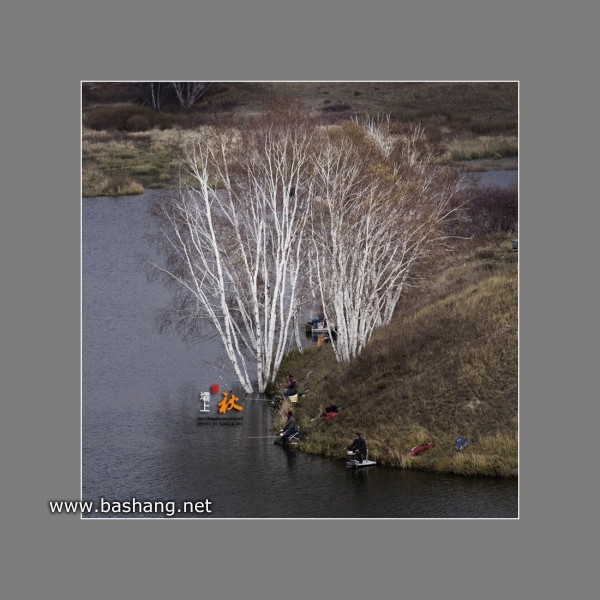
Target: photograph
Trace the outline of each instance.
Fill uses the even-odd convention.
[[[519,129],[520,84],[518,80],[416,81],[84,81],[81,88],[81,499],[50,501],[50,513],[78,512],[81,519],[238,520],[519,520]]]

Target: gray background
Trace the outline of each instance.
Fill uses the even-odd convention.
[[[483,598],[520,597],[520,589],[552,590],[554,598],[572,595],[572,585],[593,576],[590,545],[595,521],[585,521],[594,497],[587,489],[595,470],[589,468],[597,394],[590,385],[598,363],[593,357],[597,318],[589,312],[595,293],[594,247],[597,193],[589,178],[596,168],[596,8],[549,8],[528,12],[521,2],[484,7],[480,2],[420,2],[417,8],[374,1],[359,7],[342,3],[219,2],[218,7],[172,3],[161,6],[104,2],[90,8],[68,1],[4,7],[0,27],[0,62],[3,78],[0,114],[2,215],[0,241],[3,279],[1,321],[2,443],[2,588],[7,598],[174,598],[189,592],[209,598],[334,597],[401,596]],[[520,519],[516,521],[81,521],[77,515],[50,515],[47,501],[80,497],[80,80],[163,80],[516,80],[520,82]]]

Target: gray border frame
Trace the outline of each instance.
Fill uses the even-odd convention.
[[[561,516],[569,521],[574,501],[557,479],[571,473],[565,454],[551,452],[557,439],[586,438],[590,425],[573,423],[573,408],[562,403],[577,402],[590,355],[586,354],[578,369],[568,369],[566,356],[591,349],[592,333],[586,326],[587,294],[576,301],[576,310],[564,314],[575,272],[586,272],[584,259],[577,270],[561,240],[573,240],[576,250],[592,237],[593,215],[583,208],[592,187],[586,187],[584,167],[591,168],[592,90],[595,54],[587,41],[595,39],[596,8],[555,8],[545,18],[505,5],[484,9],[474,2],[427,4],[389,8],[376,3],[360,8],[306,3],[284,9],[272,2],[220,3],[217,7],[160,7],[146,13],[137,6],[99,6],[90,8],[63,1],[59,10],[51,6],[6,8],[0,34],[7,95],[3,104],[3,173],[2,266],[8,278],[3,296],[3,496],[3,523],[11,552],[3,567],[3,587],[11,598],[49,596],[68,598],[159,597],[194,589],[229,598],[241,591],[252,596],[364,595],[396,585],[403,592],[497,598],[513,595],[528,580],[564,590],[575,575],[582,581],[592,563],[583,559],[575,572],[575,543],[569,543],[568,522],[548,522],[547,517]],[[519,80],[521,105],[520,323],[521,515],[519,522],[304,522],[285,524],[254,522],[93,522],[49,514],[46,500],[79,497],[80,294],[79,239],[79,84],[82,79],[163,79],[175,70],[178,79],[275,80]],[[569,150],[578,149],[577,180],[557,176],[569,171]],[[367,570],[358,578],[351,556],[357,543]],[[292,534],[298,545],[294,552],[282,551],[284,530]],[[584,482],[579,480],[577,508],[587,508]],[[580,331],[583,343],[569,343],[572,330]],[[567,143],[574,131],[581,133],[576,142]]]

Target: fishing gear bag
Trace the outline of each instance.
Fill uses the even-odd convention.
[[[467,446],[471,443],[470,442],[467,438],[459,437],[456,442],[454,446],[455,451],[461,451]]]

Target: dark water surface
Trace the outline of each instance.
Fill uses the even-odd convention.
[[[162,192],[149,190],[141,196],[118,198],[87,198],[82,200],[82,499],[95,502],[93,511],[83,517],[100,518],[518,518],[518,482],[402,471],[378,465],[357,471],[346,469],[343,461],[325,459],[274,445],[270,430],[271,412],[269,402],[259,397],[244,397],[225,367],[221,350],[214,343],[188,349],[177,336],[156,333],[154,313],[169,297],[157,282],[148,282],[138,257],[151,252],[144,237],[150,226],[147,209]],[[212,384],[235,389],[241,409],[218,413],[220,395],[211,395],[207,413],[200,413],[199,393],[208,391]],[[106,512],[108,505],[122,512]]]
[[[505,187],[507,188],[518,187],[518,182],[519,172],[515,169],[507,169],[505,170],[493,170],[476,173],[472,173],[472,179],[481,185],[493,187]]]

